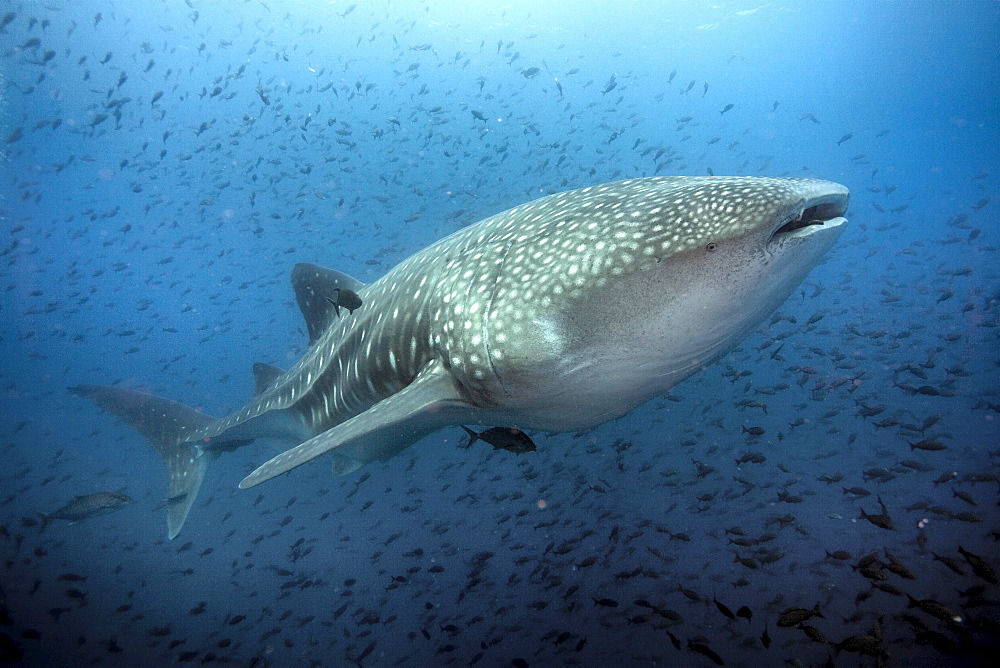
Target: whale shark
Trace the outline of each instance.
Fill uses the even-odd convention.
[[[549,432],[576,432],[607,422],[664,393],[733,348],[783,303],[845,231],[849,191],[844,186],[817,178],[713,177],[641,177],[554,194],[514,207],[459,230],[409,257],[371,284],[314,264],[296,264],[290,279],[309,334],[309,349],[288,371],[260,363],[254,365],[255,393],[246,405],[218,419],[174,401],[120,387],[81,385],[69,388],[137,429],[160,453],[169,474],[167,506],[170,539],[181,530],[211,462],[219,455],[261,439],[272,439],[282,451],[241,480],[240,488],[249,488],[327,454],[335,475],[346,475],[372,461],[384,461],[444,426],[472,424]],[[351,295],[352,309],[339,309],[340,295]]]

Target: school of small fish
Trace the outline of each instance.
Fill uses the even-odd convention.
[[[724,61],[733,79],[708,81],[697,61],[657,50],[655,68],[600,41],[507,6],[450,15],[429,3],[388,0],[306,6],[269,0],[133,4],[9,2],[0,12],[0,146],[5,188],[0,197],[5,467],[0,474],[0,663],[18,665],[148,664],[549,666],[554,665],[991,665],[999,649],[1000,421],[1000,236],[995,220],[997,176],[970,157],[968,170],[932,165],[915,176],[899,166],[901,152],[923,150],[890,123],[843,125],[808,94],[747,93],[734,82],[751,67],[739,51]],[[503,427],[441,431],[423,448],[337,479],[319,466],[252,491],[237,490],[239,480],[276,453],[257,445],[232,453],[177,542],[162,536],[163,510],[184,500],[167,496],[157,455],[133,432],[65,393],[65,386],[102,382],[200,402],[206,413],[224,414],[250,397],[254,379],[226,373],[262,361],[285,367],[309,345],[286,277],[295,263],[312,261],[371,281],[427,243],[510,206],[551,193],[634,176],[716,174],[830,177],[852,188],[851,225],[837,251],[761,329],[719,362],[624,418],[577,434],[548,435]],[[696,30],[751,23],[770,11],[703,8],[714,15]],[[346,288],[324,297],[342,318],[362,305],[358,294]],[[957,121],[946,132],[982,132]]]

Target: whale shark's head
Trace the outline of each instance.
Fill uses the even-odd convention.
[[[503,257],[489,290],[468,291],[484,321],[466,347],[478,362],[465,369],[451,369],[481,405],[495,409],[494,422],[557,431],[576,430],[606,421],[661,393],[732,348],[788,297],[844,231],[849,191],[841,185],[813,179],[730,177],[667,177],[618,182],[555,195],[516,208],[485,221],[502,243]]]

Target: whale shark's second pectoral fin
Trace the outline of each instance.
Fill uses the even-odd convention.
[[[330,451],[334,451],[341,463],[340,472],[347,472],[375,460],[386,460],[421,438],[447,425],[474,421],[475,408],[461,398],[450,375],[439,361],[435,360],[427,365],[407,387],[381,401],[362,413],[269,460],[244,479],[239,486],[245,489],[275,477]]]

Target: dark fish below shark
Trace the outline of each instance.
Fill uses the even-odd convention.
[[[310,348],[288,372],[255,363],[256,394],[246,406],[222,419],[213,418],[176,402],[125,389],[93,385],[69,388],[132,425],[152,443],[166,463],[170,479],[168,514],[169,537],[179,533],[213,457],[259,438],[277,439],[292,446],[248,475],[239,486],[249,488],[327,453],[332,456],[334,473],[342,476],[373,460],[383,461],[445,425],[477,424],[558,432],[584,430],[622,415],[667,390],[733,348],[789,296],[844,231],[849,191],[839,184],[813,179],[748,177],[651,177],[611,183],[543,197],[462,229],[408,258],[369,286],[342,273],[305,263],[294,266],[291,282],[309,332]],[[353,313],[338,318],[330,296],[354,292],[361,302]]]
[[[78,496],[59,509],[50,513],[38,512],[41,522],[40,531],[43,531],[52,520],[64,520],[74,523],[90,517],[111,512],[124,507],[132,503],[133,499],[124,494],[116,492],[101,492]]]

